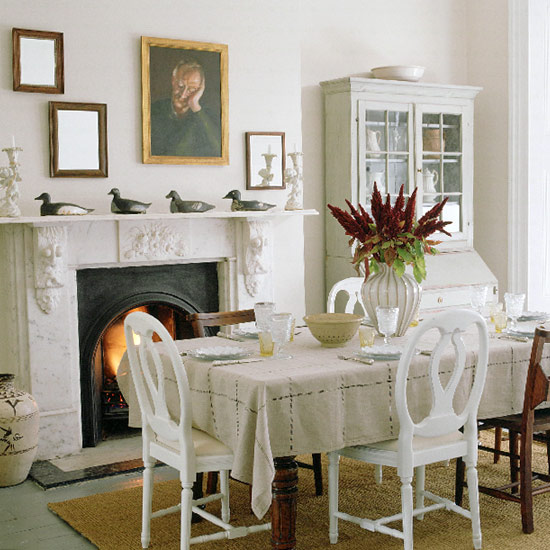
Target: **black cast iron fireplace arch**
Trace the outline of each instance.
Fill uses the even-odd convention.
[[[77,292],[79,304],[80,384],[81,390],[81,412],[83,447],[94,446],[102,439],[102,410],[101,395],[103,379],[102,366],[93,363],[94,355],[103,335],[110,325],[122,315],[136,307],[158,305],[170,307],[183,317],[190,313],[205,311],[214,311],[218,309],[218,288],[216,263],[202,263],[173,266],[155,266],[151,267],[83,270],[77,273]]]

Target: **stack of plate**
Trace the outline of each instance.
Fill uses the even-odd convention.
[[[220,346],[215,347],[201,348],[187,351],[187,355],[194,358],[208,361],[219,360],[228,360],[239,359],[251,355],[251,351],[245,349],[240,347]]]
[[[401,355],[401,349],[396,346],[392,345],[385,346],[383,345],[379,345],[363,349],[355,354],[357,357],[362,358],[386,361],[396,360],[400,359]]]

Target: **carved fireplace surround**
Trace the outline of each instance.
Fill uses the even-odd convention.
[[[0,350],[0,372],[16,373],[19,387],[33,393],[40,410],[40,438],[37,458],[44,459],[75,453],[82,447],[77,287],[76,270],[94,268],[160,265],[210,261],[218,262],[219,310],[250,308],[256,301],[269,300],[293,304],[295,293],[287,283],[291,270],[293,284],[303,286],[303,271],[290,264],[282,270],[274,266],[274,248],[284,246],[297,248],[294,253],[303,256],[303,224],[300,216],[318,214],[313,210],[290,212],[210,212],[202,214],[149,214],[129,217],[124,215],[0,218],[0,225]],[[300,315],[304,308],[302,291],[301,302],[293,309]],[[284,297],[287,288],[292,296]]]

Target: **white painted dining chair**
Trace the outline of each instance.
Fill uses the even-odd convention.
[[[192,427],[192,412],[191,395],[185,370],[174,342],[165,327],[155,318],[145,312],[133,312],[126,317],[124,325],[130,368],[142,416],[142,434],[144,470],[143,477],[142,528],[141,540],[143,548],[148,548],[150,541],[150,519],[181,510],[181,550],[187,550],[190,544],[215,540],[236,538],[258,531],[270,529],[270,524],[247,527],[234,527],[228,523],[230,518],[229,501],[229,473],[233,464],[233,452],[220,441],[201,431]],[[182,488],[180,504],[152,513],[153,471],[155,458],[179,471]],[[197,500],[192,500],[192,488],[198,472],[220,471],[220,492]],[[176,381],[179,400],[179,418],[173,419],[167,409],[165,381],[168,365],[172,368]],[[223,529],[215,533],[191,538],[191,519],[192,511]],[[221,500],[221,519],[199,507],[215,500]],[[166,364],[161,357],[158,343],[153,343],[154,333],[159,337],[163,345],[162,351],[168,358],[170,365]]]
[[[335,303],[337,295],[341,292],[347,293],[347,301],[345,307],[345,313],[354,313],[356,304],[359,304],[363,315],[367,315],[361,296],[361,287],[365,277],[350,277],[335,283],[328,294],[327,305],[327,312],[331,313],[335,312]]]
[[[338,519],[350,521],[369,531],[384,533],[402,539],[406,550],[413,550],[413,516],[421,520],[426,512],[444,508],[458,513],[471,519],[474,549],[481,549],[481,537],[477,467],[477,412],[486,377],[488,354],[488,335],[485,320],[477,313],[470,310],[452,310],[425,321],[419,326],[405,348],[397,368],[395,401],[400,427],[398,438],[367,445],[352,446],[328,454],[329,506],[330,523],[329,536],[331,544],[338,541]],[[375,520],[358,517],[338,511],[338,481],[340,456],[380,465],[395,467],[401,480],[401,513]],[[432,398],[431,412],[419,422],[414,422],[408,410],[407,397],[408,374],[411,361],[415,355],[417,343],[424,334],[431,329],[439,329],[440,339],[432,352],[429,367],[430,386]],[[470,510],[466,510],[449,500],[425,490],[425,465],[461,457],[466,463]],[[477,364],[471,373],[473,380],[467,402],[460,413],[454,412],[453,399],[465,368],[467,354],[461,334],[471,325],[476,325],[478,337]],[[442,384],[439,374],[439,364],[446,347],[452,343],[455,353],[455,366],[446,385]],[[413,506],[412,478],[416,474],[416,507]],[[402,521],[402,531],[387,526],[389,522]],[[424,506],[425,497],[435,503]]]

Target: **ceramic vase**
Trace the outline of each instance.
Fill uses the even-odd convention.
[[[38,445],[39,414],[37,404],[31,395],[14,387],[14,374],[0,374],[0,487],[15,485],[24,481],[28,474],[36,454]]]
[[[421,287],[415,279],[407,273],[399,277],[393,269],[385,264],[381,264],[379,273],[371,273],[362,286],[361,291],[363,302],[370,318],[378,331],[378,325],[376,315],[376,306],[390,306],[399,308],[396,336],[403,336],[413,320],[420,303],[421,293]]]

